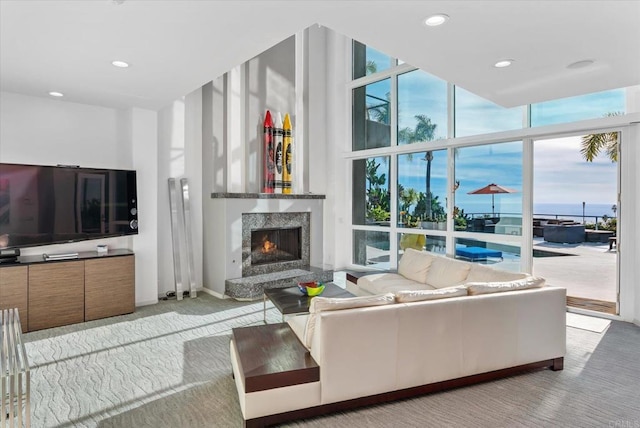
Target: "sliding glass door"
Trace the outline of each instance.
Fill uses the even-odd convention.
[[[610,132],[553,138],[534,141],[533,222],[533,273],[546,278],[549,284],[567,288],[568,306],[614,314],[618,314],[618,243],[617,228],[619,215],[618,192],[619,177],[618,162],[618,132]]]

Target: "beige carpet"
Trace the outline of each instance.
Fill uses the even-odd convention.
[[[32,371],[32,427],[241,427],[242,421],[228,356],[230,328],[260,323],[262,319],[262,303],[241,303],[203,295],[199,298],[165,302],[137,309],[136,314],[25,334]],[[567,328],[568,349],[564,372],[542,370],[493,382],[294,423],[286,426],[325,427],[511,427],[564,426],[587,427],[640,427],[640,328],[627,323],[613,322],[603,334],[574,328]],[[267,319],[277,323],[280,318],[278,311],[270,308]]]

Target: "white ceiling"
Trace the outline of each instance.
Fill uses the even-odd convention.
[[[245,1],[127,0],[119,6],[111,0],[29,1],[0,0],[0,90],[44,97],[50,91],[63,92],[68,101],[122,108],[133,107],[159,109],[300,30],[317,23],[354,38],[477,94],[507,107],[603,90],[640,84],[640,1],[592,0],[587,1],[539,0],[461,1]],[[443,27],[431,28],[422,25],[423,19],[433,13],[447,13],[451,19]],[[568,64],[585,59],[595,60],[594,65],[581,69],[567,69]],[[497,70],[492,64],[503,58],[515,59],[514,66]],[[133,65],[127,69],[117,69],[109,64],[114,59],[125,60]]]

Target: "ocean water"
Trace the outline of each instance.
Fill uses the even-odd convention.
[[[582,203],[574,204],[538,204],[534,203],[534,214],[554,214],[564,216],[573,216],[582,217],[583,213],[583,208]],[[584,215],[588,217],[595,216],[601,217],[606,214],[609,217],[614,217],[617,215],[611,209],[613,204],[594,204],[586,203],[584,210]]]
[[[538,203],[534,203],[534,217],[560,218],[582,222],[583,209],[582,203],[572,204]],[[592,204],[586,203],[584,213],[585,221],[591,223],[595,222],[595,218],[598,217],[598,221],[602,221],[603,214],[609,217],[617,217],[611,209],[613,204]],[[495,213],[505,216],[512,215],[518,215],[522,213],[521,201],[517,199],[508,200],[503,197],[499,199],[496,196],[495,207]],[[471,203],[460,204],[460,208],[464,208],[465,213],[477,216],[491,214],[492,211],[490,198],[479,198]]]

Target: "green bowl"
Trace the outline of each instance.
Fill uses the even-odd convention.
[[[315,296],[319,295],[324,291],[325,285],[323,284],[321,285],[316,286],[318,287],[306,287],[307,291],[307,295],[312,297]]]

